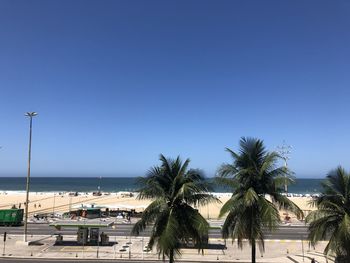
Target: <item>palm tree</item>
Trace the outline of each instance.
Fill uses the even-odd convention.
[[[240,149],[238,153],[226,148],[233,159],[233,164],[224,164],[219,168],[217,180],[219,183],[231,187],[233,192],[232,196],[222,207],[220,213],[220,217],[227,215],[222,228],[222,234],[225,239],[230,238],[237,239],[238,247],[243,248],[243,240],[248,239],[251,246],[251,254],[252,262],[256,263],[256,241],[259,244],[261,249],[264,250],[264,236],[263,229],[266,228],[270,230],[276,229],[281,221],[278,209],[282,208],[296,214],[298,218],[302,218],[303,214],[299,207],[282,194],[282,188],[287,178],[288,182],[292,181],[290,174],[285,167],[277,167],[276,163],[280,157],[276,152],[267,152],[261,140],[243,137],[240,141]]]
[[[199,249],[203,248],[207,241],[209,225],[203,216],[195,209],[191,206],[199,205],[203,205],[216,199],[212,195],[208,194],[208,186],[199,170],[188,169],[189,158],[183,164],[179,157],[175,159],[170,159],[160,155],[161,165],[151,168],[146,177],[139,178],[140,187],[138,198],[143,199],[153,199],[152,203],[146,208],[141,218],[132,229],[132,233],[137,235],[149,225],[152,225],[152,231],[148,247],[151,248],[156,244],[159,255],[167,256],[170,262],[174,262],[175,255],[179,255],[181,245],[193,242]]]
[[[314,245],[321,240],[330,239],[324,251],[326,255],[332,252],[336,255],[336,262],[350,262],[350,174],[345,171],[342,167],[338,167],[338,168],[328,173],[326,181],[322,185],[323,189],[321,195],[313,200],[312,204],[317,207],[317,210],[311,212],[306,218],[306,222],[310,223],[309,226],[309,239],[311,244]]]

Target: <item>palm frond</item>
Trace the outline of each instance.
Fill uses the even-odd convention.
[[[243,195],[244,202],[246,206],[253,206],[257,202],[259,198],[253,187],[250,187],[248,190],[247,189]]]
[[[225,164],[221,165],[217,172],[218,176],[215,180],[217,184],[225,184],[232,189],[232,196],[223,206],[220,211],[220,217],[227,215],[222,230],[222,234],[224,238],[230,237],[237,240],[238,246],[242,247],[243,243],[242,239],[248,239],[251,245],[259,244],[260,249],[264,250],[264,235],[263,228],[267,227],[272,230],[276,229],[280,221],[278,208],[283,208],[293,212],[300,218],[303,216],[302,211],[291,201],[287,198],[281,195],[282,187],[285,183],[292,183],[292,173],[284,167],[278,167],[277,162],[281,157],[275,152],[270,152],[266,151],[263,141],[258,139],[242,137],[239,143],[240,147],[237,153],[227,148],[233,160],[231,164]],[[271,196],[273,201],[272,203],[264,197]]]
[[[194,194],[186,198],[186,203],[190,205],[198,206],[202,206],[207,205],[210,203],[221,203],[220,199],[211,194],[201,193],[197,193],[199,194]]]
[[[214,183],[217,185],[227,187],[231,189],[233,191],[239,186],[239,182],[231,178],[221,177],[218,176],[214,178]]]
[[[158,215],[158,214],[162,212],[162,210],[166,209],[166,201],[163,199],[158,199],[154,201],[143,211],[141,219],[134,225],[134,226],[132,230],[132,234],[137,235],[145,229],[147,225],[149,225],[153,223],[156,219]]]
[[[278,205],[279,209],[283,209],[287,211],[289,211],[293,213],[297,216],[298,219],[302,219],[304,216],[304,214],[302,210],[292,201],[287,197],[282,195],[278,193],[271,193],[271,197],[273,201],[274,202]]]
[[[180,169],[179,174],[183,175],[187,172],[188,166],[190,162],[190,159],[186,159],[184,163],[183,162],[182,166],[180,165],[181,168]]]
[[[258,200],[259,205],[260,209],[261,221],[263,226],[268,228],[270,231],[273,230],[277,229],[278,226],[281,220],[280,219],[279,211],[278,210],[274,204],[266,199],[267,198],[260,197]]]
[[[226,151],[229,152],[231,156],[234,161],[238,159],[239,159],[240,156],[236,153],[230,149],[229,148],[225,148]]]
[[[222,207],[220,210],[219,217],[220,218],[224,216],[226,214],[231,211],[235,211],[238,205],[240,205],[240,200],[239,202],[240,195],[236,194],[238,195],[233,195]]]
[[[224,164],[219,168],[218,173],[218,175],[222,177],[233,176],[237,173],[237,170],[235,166],[230,164]]]
[[[180,241],[178,237],[178,230],[180,226],[174,214],[174,211],[170,211],[169,215],[160,235],[158,235],[157,246],[159,251],[169,257],[171,251],[175,251],[176,254],[180,254],[179,245],[180,245]]]
[[[328,238],[330,239],[324,251],[325,254],[334,253],[338,256],[344,258],[350,258],[350,201],[350,175],[341,167],[338,168],[329,172],[326,181],[322,183],[323,190],[321,195],[313,200],[312,204],[317,207],[317,210],[311,212],[306,218],[306,222],[309,223],[309,239],[311,244],[315,245],[321,240]]]
[[[139,187],[139,198],[144,199],[152,199],[153,201],[145,210],[140,219],[133,228],[132,233],[137,235],[148,226],[152,227],[151,235],[148,246],[152,248],[155,244],[159,253],[172,259],[181,253],[180,248],[182,243],[193,242],[201,249],[204,241],[203,237],[208,235],[209,225],[196,209],[192,208],[191,205],[201,205],[220,201],[208,192],[210,188],[203,174],[200,170],[188,169],[190,160],[188,159],[183,163],[179,157],[172,159],[160,155],[160,166],[152,167],[145,177],[138,179]]]
[[[162,177],[162,172],[160,168],[158,167],[152,167],[148,172],[146,177],[139,177],[137,180],[137,185],[141,186],[140,187],[137,191],[138,191],[138,199],[151,199],[156,198],[160,196],[165,196],[165,191],[164,187],[165,185],[166,187],[167,183]]]

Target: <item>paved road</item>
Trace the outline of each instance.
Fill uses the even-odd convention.
[[[307,239],[307,226],[283,226],[273,233],[269,232],[265,232],[265,239],[281,239],[294,240]],[[77,231],[77,228],[67,227],[63,228],[59,231],[54,228],[49,226],[46,224],[28,224],[28,234],[39,235],[48,235],[58,233],[65,235],[75,235]],[[109,228],[107,229],[102,229],[105,233],[111,236],[129,236],[133,225],[131,224],[118,224],[116,229]],[[23,226],[19,227],[0,227],[0,235],[2,235],[5,231],[9,234],[23,234]],[[220,229],[211,229],[209,233],[209,238],[221,238],[221,234]],[[146,231],[142,232],[140,236],[150,236],[150,231],[148,228]]]
[[[37,262],[46,263],[55,263],[70,262],[74,263],[77,262],[82,263],[103,262],[126,263],[124,262],[139,263],[143,263],[146,261],[138,260],[121,260],[115,259],[111,260],[107,259],[101,259],[103,260],[95,259],[88,260],[82,259],[77,260],[75,259],[59,259],[61,260],[53,259],[37,259],[39,258],[34,259],[4,258],[0,258],[0,263],[33,263]],[[201,261],[181,261],[177,260],[176,262],[194,263],[198,263]],[[148,263],[157,263],[162,262],[164,261],[154,260],[147,260]],[[217,263],[217,261],[206,261],[206,263]]]

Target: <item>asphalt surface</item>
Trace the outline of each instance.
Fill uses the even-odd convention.
[[[80,260],[70,259],[62,259],[58,260],[52,259],[54,260],[42,259],[19,259],[14,258],[8,259],[0,258],[0,263],[32,263],[36,262],[49,263],[53,263],[72,262],[78,262],[83,263],[102,262],[112,262],[119,263],[117,262],[123,263],[121,262],[125,263],[125,259],[124,261],[112,260],[97,260],[99,259],[88,260],[78,259]],[[139,263],[143,263],[146,261],[131,261],[129,262]],[[148,261],[146,262],[153,263],[159,263],[159,261]]]
[[[265,239],[290,240],[294,240],[307,239],[308,230],[306,226],[283,226],[273,232],[265,231]],[[77,228],[71,227],[65,227],[60,230],[57,230],[53,227],[51,227],[46,224],[28,224],[28,235],[49,235],[61,233],[63,235],[76,235],[77,231]],[[110,236],[129,236],[133,225],[131,224],[117,224],[115,229],[109,228],[103,228],[102,231]],[[0,229],[0,236],[6,231],[8,235],[15,234],[23,234],[23,226],[15,227],[9,227],[1,226]],[[209,233],[209,238],[221,238],[221,234],[220,229],[211,229]],[[146,229],[145,231],[139,235],[145,237],[150,236],[150,229]]]
[[[143,263],[146,261],[138,260],[121,260],[115,259],[111,260],[107,259],[93,259],[89,260],[79,259],[80,260],[72,259],[58,259],[60,260],[54,259],[39,259],[37,258],[33,259],[29,259],[9,258],[0,258],[0,263],[32,263],[34,262],[51,263],[74,262],[84,263],[101,262],[106,262],[123,263],[127,262],[136,263]],[[164,261],[154,260],[148,260],[145,262],[152,263],[157,263],[162,262]],[[197,263],[200,261],[181,261],[177,260],[176,262]],[[217,261],[206,261],[206,263],[217,263]]]

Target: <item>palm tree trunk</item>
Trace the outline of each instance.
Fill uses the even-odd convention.
[[[251,259],[252,263],[256,263],[256,244],[254,236],[253,232],[254,233],[253,227],[254,223],[252,220],[250,223],[250,230],[251,230],[250,234],[252,246],[252,250]],[[251,218],[255,218],[255,211],[253,205],[251,208]]]
[[[251,253],[252,251],[251,257],[252,263],[256,263],[256,246],[255,239],[253,239],[252,242],[252,249]]]
[[[174,261],[174,250],[172,249],[170,250],[169,259],[169,263],[173,263]]]

